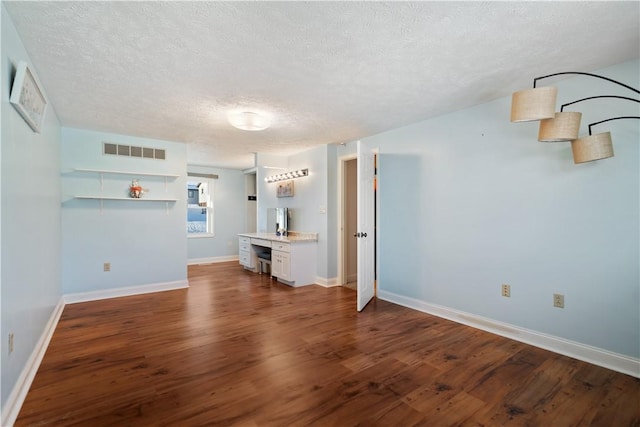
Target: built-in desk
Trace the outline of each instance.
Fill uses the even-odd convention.
[[[291,232],[286,236],[277,236],[271,233],[245,233],[239,234],[239,261],[244,268],[258,273],[258,253],[267,250],[271,250],[271,276],[276,278],[281,282],[291,286],[302,286],[315,283],[317,268],[317,233],[305,233]]]

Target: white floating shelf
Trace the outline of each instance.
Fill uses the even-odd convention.
[[[142,202],[146,201],[165,202],[175,202],[179,199],[171,198],[144,198],[146,197],[141,198],[121,197],[104,196],[96,195],[75,195],[74,198],[77,199],[83,199],[106,200],[116,200],[127,201]]]
[[[150,176],[172,178],[177,178],[181,175],[171,174],[154,173],[138,172],[126,171],[108,170],[94,169],[76,168],[72,171],[79,172],[99,173],[112,174],[126,175],[137,176]]]

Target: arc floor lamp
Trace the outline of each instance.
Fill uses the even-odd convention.
[[[533,88],[516,92],[512,94],[511,117],[512,122],[532,121],[539,120],[540,124],[538,137],[538,141],[547,142],[571,141],[573,157],[576,164],[612,157],[614,153],[610,132],[599,133],[592,136],[592,127],[612,120],[629,119],[640,119],[640,116],[621,116],[609,118],[588,125],[589,136],[578,138],[582,113],[578,112],[565,112],[564,107],[588,100],[607,98],[613,98],[640,103],[640,99],[614,95],[604,95],[592,96],[576,100],[562,105],[559,113],[555,110],[557,94],[557,87],[536,87],[538,80],[560,75],[582,75],[602,79],[621,86],[640,95],[640,90],[604,76],[582,72],[561,72],[535,78],[533,84]]]

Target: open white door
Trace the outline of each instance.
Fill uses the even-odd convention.
[[[374,193],[375,153],[358,140],[357,145],[357,231],[356,236],[358,240],[357,251],[358,273],[357,288],[357,310],[361,312],[374,295],[375,266],[374,257],[375,244],[374,225],[375,202]]]

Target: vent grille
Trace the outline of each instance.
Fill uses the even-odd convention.
[[[153,159],[160,160],[166,160],[166,150],[154,148],[133,146],[104,142],[103,145],[103,154],[108,155],[114,155],[132,157]]]

